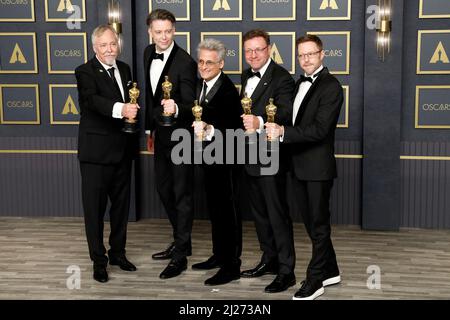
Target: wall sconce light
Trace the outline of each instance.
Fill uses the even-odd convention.
[[[378,0],[378,11],[377,26],[376,30],[377,34],[377,53],[380,60],[384,62],[385,61],[385,57],[390,51],[390,39],[392,27],[391,14],[391,0]]]
[[[118,35],[119,39],[119,46],[121,47],[122,42],[121,39],[122,28],[120,4],[118,0],[109,0],[108,5],[108,24],[115,30]]]

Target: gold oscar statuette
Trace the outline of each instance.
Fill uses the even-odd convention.
[[[277,110],[277,106],[273,104],[274,100],[275,99],[271,98],[269,100],[269,104],[265,107],[267,118],[267,122],[270,123],[275,123],[275,118]],[[272,137],[268,132],[267,135],[267,150],[270,151],[275,151],[275,149],[273,145],[273,142],[277,140],[277,138]]]
[[[247,96],[247,93],[245,93],[244,96],[241,101],[241,104],[245,115],[251,115],[252,103],[252,99]],[[252,134],[256,131],[253,129],[249,129],[244,133],[248,134]]]
[[[165,79],[166,80],[162,83],[163,99],[167,100],[172,98],[170,94],[173,87],[173,85],[169,80],[169,78],[166,74]],[[160,124],[163,126],[171,126],[175,123],[174,118],[174,114],[165,112],[164,111],[161,115],[161,120]]]
[[[201,120],[203,109],[198,103],[198,100],[195,100],[194,105],[193,109],[192,107],[192,112],[195,119],[195,122],[199,122],[203,121]],[[204,131],[202,131],[202,132],[196,135],[196,140],[199,141],[204,141]]]
[[[131,118],[126,118],[124,124],[122,131],[128,133],[136,133],[137,131],[136,125],[137,121],[135,118],[129,119]],[[129,90],[130,104],[137,104],[137,100],[140,94],[140,92],[138,88],[137,87],[137,83],[133,81],[133,87]]]

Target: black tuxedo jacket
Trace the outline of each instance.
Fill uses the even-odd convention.
[[[190,130],[193,121],[192,108],[194,104],[197,80],[197,65],[188,53],[174,43],[174,46],[162,72],[154,96],[152,90],[150,76],[150,68],[152,61],[152,56],[155,51],[155,44],[147,46],[144,52],[144,61],[146,85],[145,96],[146,105],[145,118],[145,129],[155,131],[156,141],[155,147],[173,146],[177,143],[169,140],[174,129],[181,128],[185,128]],[[178,106],[179,111],[175,126],[171,127],[164,127],[159,125],[160,116],[164,110],[160,103],[163,98],[162,84],[165,80],[166,74],[169,78],[169,80],[173,85],[171,93],[171,97]]]
[[[340,111],[343,101],[343,90],[339,81],[324,68],[312,85],[303,100],[295,120],[295,126],[285,126],[284,143],[290,144],[290,150],[292,157],[292,164],[294,173],[297,178],[301,180],[319,181],[324,180],[331,180],[337,176],[334,149],[335,131]],[[295,91],[297,94],[300,84],[298,80]]]
[[[131,84],[132,78],[129,66],[123,62],[117,60],[117,66],[119,70],[125,95],[125,101],[124,101],[120,92],[116,87],[108,73],[100,63],[96,57],[94,57],[86,63],[76,68],[75,72],[79,97],[80,113],[80,118],[78,142],[78,157],[81,162],[87,162],[99,164],[117,164],[124,158],[125,154],[136,156],[138,149],[138,144],[136,135],[127,134],[122,132],[124,120],[112,118],[112,112],[115,102],[129,102],[128,88]]]
[[[242,121],[240,117],[242,113],[242,110],[238,91],[229,77],[222,72],[220,76],[214,85],[206,95],[205,100],[201,105],[203,108],[202,121],[203,121],[214,126],[215,130],[219,130],[222,134],[225,142],[226,133],[226,129],[236,129],[241,128]],[[199,98],[202,88],[203,80],[198,82],[196,93],[196,97]]]
[[[274,98],[274,103],[277,107],[277,112],[275,118],[275,122],[282,125],[288,124],[292,116],[292,108],[293,94],[295,83],[292,77],[287,70],[277,64],[272,60],[257,86],[251,97],[252,101],[252,114],[256,116],[261,116],[266,123],[267,119],[265,108],[269,103],[270,98]],[[246,85],[248,80],[252,75],[251,69],[247,69],[243,73],[241,77],[242,88],[241,93],[241,99],[244,95]],[[287,161],[287,152],[281,144],[280,146],[280,170],[285,172]],[[254,176],[259,176],[261,165],[244,165],[248,174]]]

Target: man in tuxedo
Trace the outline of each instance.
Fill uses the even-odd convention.
[[[82,196],[86,234],[91,259],[94,265],[94,279],[100,282],[108,282],[108,275],[106,270],[108,259],[103,241],[104,216],[107,204],[108,196],[111,202],[110,215],[111,232],[109,239],[110,249],[108,253],[110,265],[119,265],[122,270],[135,271],[136,267],[128,261],[125,255],[126,233],[130,202],[130,185],[132,160],[137,154],[137,135],[122,132],[125,117],[132,119],[136,117],[139,106],[135,104],[124,103],[129,100],[128,87],[132,80],[130,68],[127,64],[116,59],[119,54],[118,36],[110,26],[103,25],[96,28],[92,34],[92,43],[96,56],[86,63],[76,68],[75,72],[79,96],[80,114],[78,145],[78,156],[80,163],[82,186]]]
[[[244,179],[259,241],[263,254],[257,266],[241,273],[242,277],[259,277],[265,274],[277,274],[276,278],[265,288],[265,292],[272,293],[283,291],[296,284],[294,271],[295,265],[295,252],[293,238],[292,222],[289,213],[286,196],[286,176],[285,153],[281,148],[279,153],[271,154],[279,157],[279,170],[272,174],[263,174],[261,164],[245,164]],[[264,30],[256,29],[246,33],[243,38],[245,58],[250,68],[244,71],[241,78],[242,88],[242,94],[246,93],[252,100],[252,115],[242,115],[243,123],[246,130],[251,129],[256,130],[260,139],[266,139],[266,135],[261,132],[267,119],[265,107],[269,104],[269,99],[273,97],[274,103],[278,108],[275,119],[280,123],[286,123],[290,119],[294,81],[288,71],[278,65],[270,58],[271,52],[270,37]]]
[[[322,64],[324,57],[322,41],[316,35],[307,35],[297,39],[296,44],[298,51],[298,61],[305,73],[296,84],[295,97],[293,108],[293,114],[290,125],[266,124],[266,129],[274,135],[280,134],[282,143],[290,146],[292,169],[293,192],[300,208],[305,227],[312,242],[312,256],[307,269],[306,278],[301,287],[295,294],[293,300],[312,300],[324,293],[324,286],[336,284],[341,281],[335,253],[331,239],[331,234],[329,202],[333,179],[337,176],[334,152],[335,131],[343,99],[343,90],[340,83]]]
[[[227,164],[224,160],[223,163],[204,164],[206,197],[212,228],[213,255],[206,261],[195,264],[191,268],[198,270],[208,270],[220,267],[219,271],[212,277],[205,281],[205,285],[221,285],[240,278],[240,257],[242,245],[242,230],[241,219],[235,207],[233,188],[233,164]],[[226,158],[227,153],[235,150],[227,150],[226,129],[235,130],[240,128],[242,111],[238,92],[232,81],[222,71],[224,66],[225,50],[223,43],[215,39],[209,38],[200,43],[197,48],[198,56],[198,69],[201,79],[197,86],[197,96],[202,108],[202,121],[193,121],[194,133],[198,135],[205,135],[207,140],[214,140],[207,146],[212,147],[215,142],[218,148],[222,149],[223,160]],[[217,137],[222,136],[223,140]],[[231,143],[229,147],[233,147]]]
[[[187,256],[191,255],[191,234],[193,219],[193,202],[192,198],[193,168],[191,164],[183,164],[175,165],[171,158],[171,151],[177,142],[171,140],[171,133],[178,128],[191,129],[192,119],[192,108],[195,97],[195,91],[197,79],[197,67],[195,62],[188,53],[178,46],[173,40],[175,33],[175,16],[170,12],[163,9],[158,9],[151,12],[147,19],[148,31],[153,43],[144,50],[144,60],[146,84],[146,104],[145,127],[147,135],[147,145],[149,152],[154,150],[156,187],[168,216],[173,229],[173,241],[166,250],[153,254],[152,259],[170,259],[168,266],[160,273],[160,278],[165,279],[177,276],[187,268]],[[164,99],[162,88],[162,84],[165,80],[165,75],[172,84],[170,99]],[[172,126],[164,126],[161,119],[162,112],[173,114],[174,122]]]

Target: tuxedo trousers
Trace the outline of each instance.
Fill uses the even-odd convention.
[[[175,259],[181,259],[191,254],[191,237],[193,221],[193,165],[189,164],[174,164],[171,158],[171,148],[159,147],[156,143],[154,156],[155,164],[155,172],[156,188],[167,214],[172,227],[175,246],[173,257]]]
[[[302,216],[305,227],[312,243],[312,255],[307,270],[307,278],[314,280],[322,281],[330,275],[334,275],[339,274],[335,251],[331,239],[331,234],[330,209],[329,211],[331,189],[333,185],[333,180],[321,181],[308,181],[300,180],[293,175],[292,180],[293,193],[294,197]]]
[[[205,180],[205,186],[208,211],[211,223],[212,232],[213,254],[222,262],[225,267],[240,267],[241,264],[240,257],[242,249],[242,221],[239,212],[236,207],[234,192],[233,170],[232,166],[212,164],[213,165],[203,165]]]
[[[251,176],[246,173],[245,181],[248,187],[248,194],[252,213],[254,218],[256,230],[261,249],[263,252],[262,263],[278,262],[279,266],[279,274],[290,274],[294,272],[295,266],[295,252],[293,236],[293,227],[287,204],[286,183],[286,173],[281,173],[271,176]]]
[[[106,266],[108,262],[106,255],[106,250],[103,242],[104,224],[104,217],[109,197],[111,204],[109,212],[111,232],[110,230],[109,241],[110,249],[108,253],[110,257],[120,257],[125,255],[125,250],[130,201],[131,168],[132,164],[131,158],[127,157],[117,164],[108,165],[80,162],[81,177],[82,183],[82,198],[84,213],[85,228],[90,257],[94,264]]]

